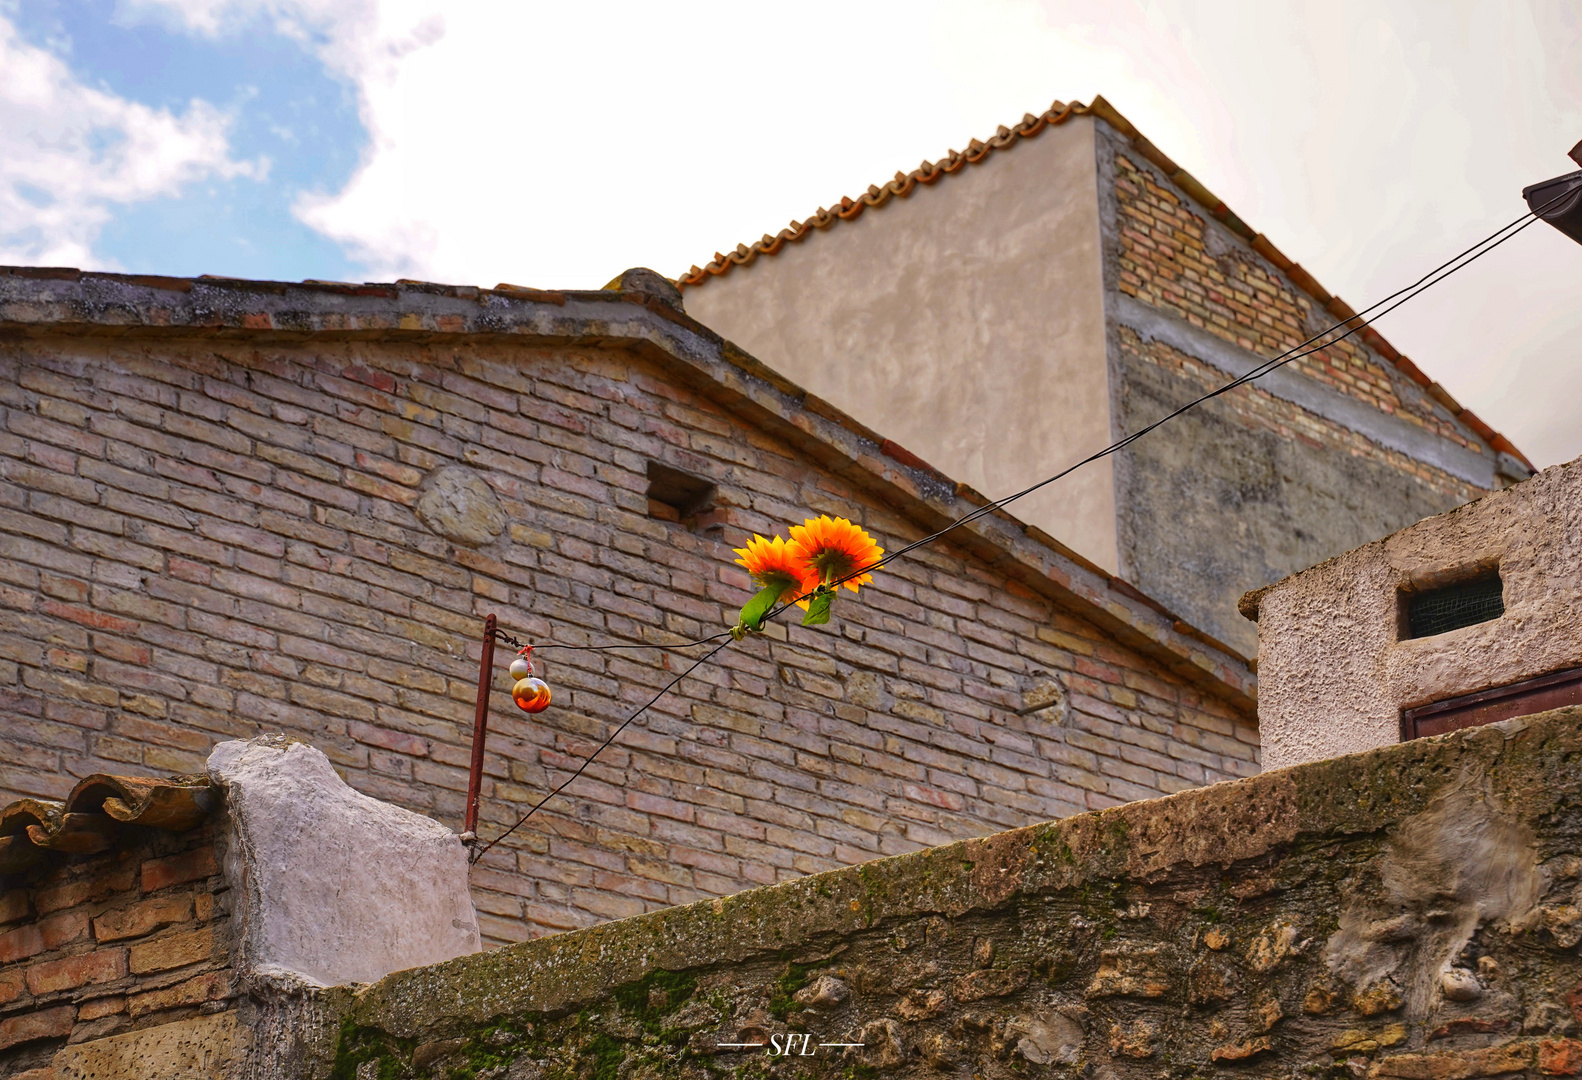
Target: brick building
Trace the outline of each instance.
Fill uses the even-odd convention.
[[[480,834],[495,837],[688,660],[676,645],[722,629],[750,594],[730,547],[818,512],[849,516],[892,549],[985,502],[877,433],[778,375],[681,312],[674,289],[653,273],[628,272],[617,289],[586,294],[394,284],[358,286],[151,278],[21,268],[0,272],[0,797],[62,798],[83,775],[198,772],[213,742],[274,730],[299,735],[326,751],[354,788],[461,825],[482,615],[535,643],[653,645],[633,652],[542,654],[556,706],[530,719],[511,709],[503,667],[496,685]],[[824,628],[779,627],[729,648],[624,733],[570,790],[472,869],[482,931],[493,943],[541,934],[1257,771],[1254,681],[1245,661],[1118,578],[1006,514],[995,514],[888,568]]]
[[[832,207],[681,277],[688,312],[811,391],[877,427],[948,473],[998,498],[1034,483],[1355,314],[1097,97],[1091,106],[1057,103],[1049,111]],[[1532,468],[1513,446],[1458,403],[1370,327],[1187,415],[1116,455],[1016,504],[1017,513],[1250,657],[1257,635],[1235,608],[1241,594],[1528,476]]]
[[[193,777],[174,784],[96,774],[73,786],[57,807],[24,800],[0,808],[0,871],[6,886],[0,893],[0,1075],[36,1080],[70,1076],[138,1075],[132,1072],[51,1071],[51,1059],[66,1041],[77,1043],[225,1009],[234,985],[231,903],[217,856],[217,834],[206,814],[213,802],[208,785]],[[223,1012],[214,1019],[229,1026],[236,1014]]]

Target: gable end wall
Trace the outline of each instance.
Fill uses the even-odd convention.
[[[58,796],[85,772],[196,772],[215,741],[283,730],[323,748],[355,788],[460,827],[477,675],[477,635],[486,612],[523,639],[572,643],[691,639],[720,630],[750,593],[730,547],[814,512],[848,515],[892,548],[921,534],[917,525],[627,350],[586,347],[348,340],[328,336],[295,342],[88,337],[12,338],[0,347],[0,795]],[[571,789],[472,871],[483,934],[499,944],[1257,771],[1257,734],[1250,718],[962,550],[937,544],[841,602],[829,628],[780,630],[730,649],[619,738]],[[683,656],[658,652],[540,655],[556,704],[524,719],[496,683],[480,832],[496,836],[681,667]],[[471,468],[501,507],[501,532],[477,548],[452,544],[424,527],[413,506],[440,468]],[[647,517],[646,466],[653,459],[717,484],[718,510],[701,532]]]

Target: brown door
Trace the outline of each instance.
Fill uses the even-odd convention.
[[[1402,724],[1403,741],[1496,722],[1565,706],[1582,704],[1582,668],[1576,668],[1403,711]]]

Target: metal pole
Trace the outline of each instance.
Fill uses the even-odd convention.
[[[493,613],[485,618],[468,790],[463,836],[464,840],[475,840],[482,777],[497,620]]]

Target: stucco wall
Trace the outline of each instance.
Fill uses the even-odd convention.
[[[1092,119],[1080,116],[994,154],[982,163],[871,212],[685,291],[687,313],[943,471],[997,499],[1040,480],[1111,442]],[[1015,513],[1112,572],[1117,568],[1113,481],[1109,463],[1102,461],[1015,505]]]
[[[1397,742],[1401,710],[1582,664],[1582,462],[1549,468],[1526,482],[1408,528],[1277,583],[1256,597],[1260,643],[1260,721],[1269,765],[1289,765]],[[1401,640],[1400,591],[1448,581],[1475,568],[1496,566],[1503,582],[1505,616],[1435,636]]]
[[[1172,1076],[1334,1076],[1394,1080],[1582,1074],[1577,1034],[1582,846],[1578,841],[1582,710],[1571,709],[1044,824],[394,975],[370,987],[333,991],[315,998],[313,1015],[270,1046],[301,1076],[642,1076],[665,1080],[698,1080],[727,1072],[764,1077],[1093,1076],[1126,1080]],[[808,1036],[789,1056],[775,1053],[789,1035]]]

